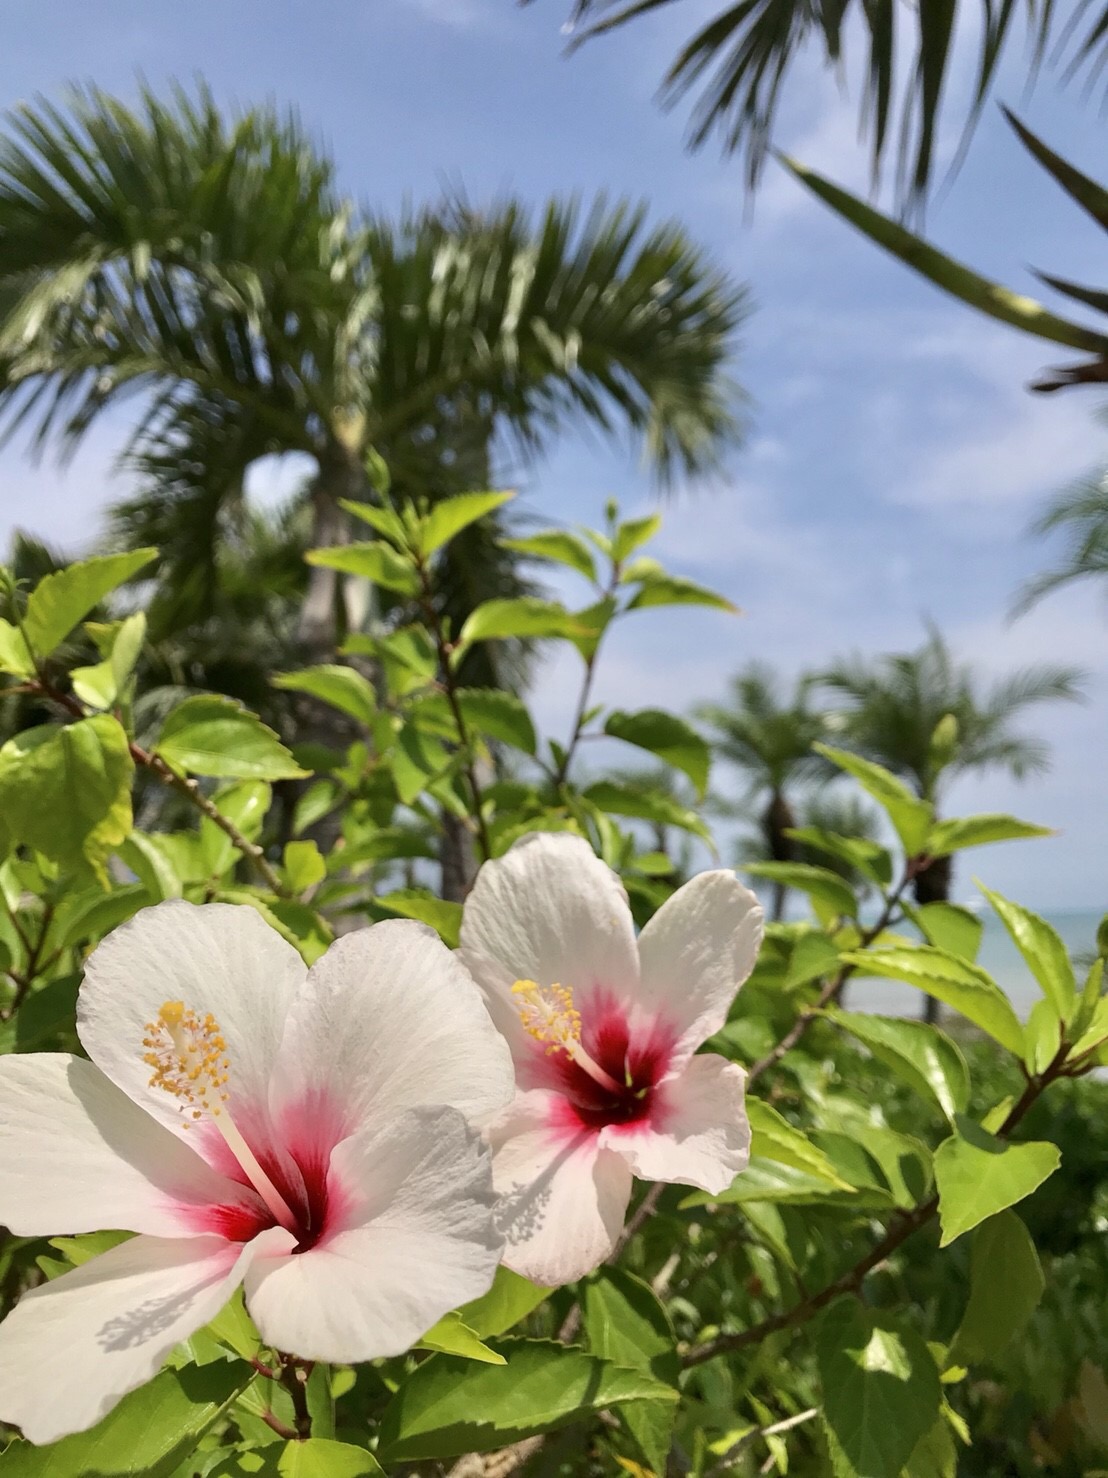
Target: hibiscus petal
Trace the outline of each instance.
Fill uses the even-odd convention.
[[[649,1120],[634,1125],[605,1127],[600,1134],[600,1145],[623,1156],[636,1175],[643,1179],[692,1185],[715,1195],[725,1190],[748,1163],[751,1133],[744,1105],[745,1074],[741,1068],[711,1053],[693,1057],[681,1072],[663,1081],[658,1087]]]
[[[118,1087],[167,1126],[183,1132],[180,1100],[150,1084],[151,1069],[144,1059],[143,1038],[165,1002],[178,1000],[200,1017],[210,1012],[218,1023],[230,1065],[230,1108],[241,1129],[267,1101],[267,1090],[289,1007],[307,972],[297,952],[248,905],[196,904],[171,900],[146,909],[111,933],[90,955],[78,1000],[78,1033],[90,1057]]]
[[[450,1105],[476,1122],[501,1108],[510,1099],[514,1086],[510,1056],[465,968],[430,929],[412,921],[386,921],[338,939],[313,967],[290,1012],[273,1089],[273,1115],[285,1124],[284,1136],[304,1163],[315,1147],[327,1155],[336,1142],[386,1114],[425,1104]]]
[[[175,1344],[191,1335],[219,1312],[239,1282],[252,1250],[214,1237],[167,1239],[139,1236],[27,1294],[0,1327],[0,1418],[20,1427],[30,1441],[44,1444],[94,1425],[125,1395],[151,1378]],[[264,1237],[289,1239],[279,1230]]]
[[[296,1256],[257,1260],[246,1273],[246,1300],[265,1342],[308,1359],[350,1363],[403,1353],[449,1310],[484,1293],[492,1283],[503,1243],[493,1225],[494,1198],[488,1149],[456,1109],[423,1107],[347,1139],[333,1150],[328,1194],[339,1203],[338,1230]]]
[[[555,1093],[537,1090],[522,1094],[489,1129],[488,1137],[493,1150],[493,1179],[498,1196],[497,1223],[507,1242],[503,1261],[510,1269],[546,1287],[576,1281],[600,1264],[613,1249],[623,1227],[633,1179],[625,1159],[601,1146],[596,1133],[573,1128],[567,1121],[563,1100]]]
[[[238,1206],[251,1195],[216,1172],[192,1149],[137,1106],[90,1062],[64,1054],[28,1054],[0,1057],[0,1221],[18,1235],[73,1234],[109,1228],[176,1237],[197,1229],[197,1211],[212,1206]]]
[[[754,895],[728,871],[708,871],[695,876],[666,901],[641,932],[639,950],[642,975],[638,1007],[645,1021],[660,1019],[673,1029],[679,1040],[671,1063],[675,1069],[704,1041],[722,1026],[738,989],[752,971],[763,936],[763,912]]]
[[[566,833],[536,833],[517,842],[504,857],[483,864],[463,912],[460,954],[484,993],[497,1026],[511,1044],[517,1063],[528,1063],[534,1047],[530,1037],[524,1032],[511,988],[518,979],[530,979],[545,987],[557,982],[572,989],[578,1009],[588,1012],[590,1000],[613,998],[630,1004],[637,994],[639,971],[632,918],[623,885],[583,838]]]

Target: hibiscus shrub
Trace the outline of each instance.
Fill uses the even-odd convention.
[[[538,597],[485,602],[455,631],[444,613],[437,570],[448,542],[508,495],[471,494],[424,508],[394,505],[383,488],[378,503],[352,506],[373,537],[309,555],[312,564],[389,592],[390,612],[323,663],[273,675],[302,724],[284,736],[226,695],[144,691],[144,615],[122,592],[155,558],[151,550],[87,559],[22,590],[6,579],[0,648],[7,741],[0,750],[0,1279],[0,1418],[10,1426],[0,1462],[11,1475],[352,1475],[380,1473],[786,1473],[892,1478],[1085,1467],[1103,1450],[1108,1396],[1100,1321],[1083,1306],[1079,1227],[1098,1225],[1098,1165],[1072,1115],[1108,1047],[1102,957],[1079,975],[1050,925],[1013,902],[986,892],[1042,993],[1025,1024],[976,958],[981,922],[958,906],[911,902],[913,880],[939,857],[1041,830],[1001,815],[942,821],[893,775],[854,754],[826,749],[888,817],[889,846],[809,828],[803,840],[828,866],[766,862],[748,871],[808,896],[811,920],[764,927],[758,901],[729,871],[689,862],[712,842],[700,812],[710,753],[693,727],[663,710],[608,711],[590,699],[598,656],[612,627],[645,607],[728,604],[642,554],[658,519],[610,520],[604,532],[544,530],[512,545],[589,587],[576,608]],[[541,744],[522,698],[467,677],[485,645],[539,640],[577,650],[583,686],[566,736]],[[846,1010],[843,987],[857,972],[908,982],[947,1007],[951,1028]],[[640,778],[582,771],[581,742],[597,736],[649,754],[662,768]],[[1050,1392],[1006,1447],[997,1381]],[[1065,1330],[1070,1359],[1032,1358],[1048,1319]]]

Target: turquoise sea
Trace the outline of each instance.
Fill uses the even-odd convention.
[[[987,909],[980,915],[984,926],[978,963],[994,977],[1007,993],[1021,1019],[1025,1018],[1031,1006],[1041,993],[1023,960],[998,919]],[[849,983],[847,1004],[850,1010],[917,1016],[921,1009],[922,994],[910,986],[886,980],[866,979],[858,976]],[[1095,935],[1103,910],[1060,910],[1043,914],[1058,932],[1070,953],[1079,963],[1095,954]]]

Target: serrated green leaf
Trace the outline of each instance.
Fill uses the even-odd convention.
[[[537,738],[530,714],[525,704],[512,693],[493,689],[458,689],[457,696],[466,725],[478,733],[511,745],[532,756],[537,749]]]
[[[894,1070],[918,1091],[933,1098],[951,1122],[957,1113],[964,1111],[968,1101],[969,1075],[965,1060],[957,1045],[936,1028],[925,1023],[874,1015],[850,1013],[833,1009],[825,1013],[835,1022],[865,1044],[874,1056]]]
[[[945,1246],[983,1221],[1028,1196],[1056,1170],[1062,1158],[1057,1146],[1044,1142],[1008,1143],[971,1121],[959,1116],[957,1131],[936,1149],[933,1166],[939,1195],[939,1211],[942,1228],[941,1246]]]
[[[661,527],[662,521],[660,515],[652,514],[629,520],[620,523],[612,540],[611,557],[614,562],[622,564],[634,551],[655,537]]]
[[[86,861],[104,884],[108,855],[126,839],[132,827],[131,790],[134,768],[126,734],[115,717],[98,715],[67,725],[46,725],[20,732],[0,749],[0,814],[11,837],[67,867]]]
[[[821,931],[813,929],[797,937],[789,955],[783,985],[786,990],[792,990],[810,982],[836,973],[839,968],[839,950],[827,935]]]
[[[4,619],[0,619],[0,671],[20,677],[32,676],[35,670],[34,660],[18,628]]]
[[[584,630],[563,605],[533,597],[522,597],[515,599],[496,599],[483,602],[472,611],[462,627],[458,646],[467,647],[478,641],[523,638],[555,638],[582,634]]]
[[[157,557],[157,549],[146,548],[119,554],[96,557],[73,565],[45,577],[29,595],[23,619],[23,632],[33,651],[40,657],[47,657],[101,600]]]
[[[492,1287],[480,1298],[462,1306],[457,1312],[464,1322],[483,1339],[504,1333],[513,1327],[548,1298],[552,1290],[535,1284],[502,1265],[498,1268]]]
[[[995,981],[985,971],[956,956],[932,947],[922,946],[917,948],[896,948],[843,953],[843,960],[856,966],[862,975],[902,980],[952,1007],[1013,1053],[1023,1056],[1023,1029],[1009,1001]]]
[[[117,624],[111,639],[104,660],[97,664],[73,669],[70,673],[73,689],[81,701],[92,707],[107,710],[115,704],[128,684],[141,652],[146,633],[146,615],[138,611]]]
[[[218,1362],[206,1366],[164,1371],[149,1384],[129,1394],[95,1428],[40,1448],[18,1440],[4,1451],[2,1461],[5,1478],[169,1478],[196,1447],[197,1442],[256,1377],[254,1371],[245,1364]]]
[[[383,541],[375,540],[310,550],[305,557],[308,563],[363,578],[375,584],[408,596],[418,594],[420,587],[419,576],[411,560]]]
[[[294,840],[286,844],[283,861],[289,886],[293,893],[299,894],[315,886],[326,876],[326,864],[315,842],[311,840]]]
[[[634,575],[629,568],[624,575],[624,580],[640,582],[640,588],[626,605],[628,610],[677,605],[692,605],[705,606],[738,615],[739,609],[729,599],[694,582],[662,573],[644,572]]]
[[[806,846],[826,853],[844,862],[876,886],[887,886],[892,879],[892,860],[887,849],[867,838],[842,836],[818,827],[786,828],[786,834],[792,839]]]
[[[948,902],[937,901],[918,907],[904,905],[905,911],[920,929],[928,943],[972,963],[976,962],[983,930],[982,918],[970,910]]]
[[[935,1362],[920,1334],[885,1311],[868,1310],[854,1299],[844,1299],[832,1305],[817,1329],[816,1350],[823,1396],[823,1415],[841,1462],[838,1469],[859,1478],[897,1478],[919,1442],[932,1427],[940,1413],[941,1389]]]
[[[463,493],[437,502],[420,525],[418,536],[418,547],[423,557],[429,557],[464,529],[515,497],[513,490]]]
[[[1077,988],[1076,977],[1065,946],[1053,926],[1036,914],[978,883],[979,887],[1002,922],[1048,1000],[1063,1021],[1068,1020],[1076,1004]]]
[[[854,778],[887,814],[908,856],[917,856],[923,851],[933,820],[933,809],[927,802],[918,797],[894,775],[883,767],[852,753],[817,742],[813,748]]]
[[[675,1333],[667,1311],[647,1283],[624,1270],[609,1267],[590,1279],[585,1288],[584,1323],[591,1351],[621,1367],[642,1370],[676,1391],[680,1373]],[[639,1402],[619,1408],[619,1414],[653,1472],[665,1474],[677,1410],[673,1401]]]
[[[460,904],[446,901],[414,889],[401,889],[373,898],[371,907],[374,912],[379,911],[385,916],[394,916],[415,919],[432,927],[452,949],[457,947],[461,923],[462,908]]]
[[[451,1312],[438,1321],[419,1341],[416,1347],[493,1365],[502,1365],[506,1363],[504,1357],[484,1343],[478,1334],[465,1323],[458,1312]]]
[[[747,1111],[751,1129],[751,1155],[795,1168],[825,1182],[836,1190],[851,1192],[854,1188],[851,1182],[842,1178],[826,1154],[811,1142],[803,1132],[788,1123],[777,1111],[760,1099],[747,1097]]]
[[[541,531],[524,538],[508,538],[499,540],[502,546],[521,554],[559,563],[573,569],[591,581],[595,581],[596,575],[594,560],[586,544],[574,532],[552,529]]]
[[[643,1372],[626,1369],[554,1341],[503,1340],[495,1341],[495,1346],[508,1360],[505,1367],[482,1365],[443,1355],[432,1356],[403,1381],[381,1420],[379,1452],[385,1464],[458,1456],[471,1451],[490,1451],[525,1437],[550,1431],[612,1406],[641,1401],[676,1401],[676,1391]]]
[[[277,1462],[277,1471],[281,1478],[376,1478],[378,1474],[383,1478],[383,1470],[373,1455],[364,1449],[345,1443],[323,1438],[313,1437],[303,1441],[289,1441]]]
[[[953,820],[939,821],[933,826],[927,839],[926,850],[930,856],[941,856],[972,847],[1012,840],[1029,839],[1052,835],[1052,829],[1021,821],[1008,815],[989,813]]]
[[[858,901],[852,888],[843,878],[828,869],[802,863],[774,862],[752,862],[742,864],[742,870],[755,877],[763,878],[803,892],[809,897],[824,923],[838,917],[853,918],[857,915]]]
[[[607,716],[604,727],[606,734],[654,754],[664,762],[682,771],[692,780],[699,797],[704,796],[711,760],[709,744],[688,724],[671,713],[655,709],[645,709],[634,712],[614,710]]]
[[[948,1352],[948,1365],[971,1364],[993,1357],[1026,1326],[1044,1291],[1045,1281],[1038,1255],[1026,1226],[1017,1214],[1007,1209],[981,1223],[974,1232],[971,1255],[970,1296],[963,1318]]]
[[[156,753],[174,768],[194,775],[269,780],[305,777],[309,772],[301,769],[274,732],[255,715],[231,698],[213,694],[201,694],[186,699],[167,715],[155,746]]]
[[[373,686],[365,676],[351,667],[340,664],[321,664],[303,670],[273,675],[271,680],[274,686],[283,690],[303,692],[347,714],[364,726],[371,726],[377,711],[376,695]]]
[[[714,1204],[744,1204],[758,1202],[799,1205],[824,1203],[849,1205],[852,1209],[884,1211],[893,1209],[895,1204],[891,1193],[875,1184],[864,1187],[852,1187],[846,1191],[837,1188],[826,1179],[778,1162],[755,1156],[728,1189],[718,1194],[696,1191],[685,1197],[680,1204],[681,1209]]]
[[[661,791],[649,793],[608,781],[599,781],[589,786],[583,793],[584,797],[601,811],[614,815],[653,821],[665,825],[672,825],[695,834],[710,842],[711,834],[704,822],[692,811]]]

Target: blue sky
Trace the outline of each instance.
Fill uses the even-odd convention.
[[[992,673],[1032,660],[1073,660],[1090,670],[1090,703],[1031,719],[1055,747],[1052,775],[1019,788],[999,776],[963,783],[949,798],[950,810],[1007,809],[1060,829],[1050,841],[982,851],[962,863],[957,892],[967,897],[972,873],[1040,908],[1106,906],[1103,832],[1108,800],[1103,734],[1108,703],[1108,612],[1093,589],[1059,595],[1013,626],[1004,617],[1017,584],[1051,556],[1023,531],[1044,498],[1104,458],[1105,438],[1093,392],[1035,398],[1022,388],[1040,366],[1068,357],[949,303],[832,217],[774,165],[751,212],[743,195],[741,165],[710,146],[694,157],[684,150],[684,117],[659,111],[652,98],[663,67],[708,5],[690,0],[564,59],[566,0],[541,0],[521,11],[509,0],[331,0],[311,8],[279,0],[195,0],[183,7],[115,0],[98,7],[57,0],[10,11],[0,58],[0,102],[5,106],[80,79],[131,95],[139,72],[153,85],[203,74],[223,102],[291,102],[337,157],[345,189],[378,209],[435,196],[448,181],[478,200],[510,191],[532,201],[571,191],[644,197],[656,216],[675,216],[750,288],[753,308],[734,371],[751,396],[751,435],[720,477],[672,495],[657,552],[676,570],[726,591],[745,611],[740,619],[693,611],[645,615],[614,638],[598,694],[623,706],[685,706],[720,694],[727,674],[757,656],[792,674],[848,651],[900,650],[919,642],[925,615],[940,621],[958,651]],[[1027,264],[1095,283],[1104,240],[1030,161],[991,106],[961,172],[929,213],[928,230],[942,245],[1014,285],[1033,290]],[[93,432],[68,469],[31,463],[19,442],[0,452],[0,538],[16,524],[74,548],[95,537],[100,509],[127,486],[110,467],[127,425],[119,418]],[[569,436],[520,482],[526,508],[552,520],[598,522],[608,495],[637,511],[654,497],[633,450]],[[868,180],[853,104],[814,64],[794,79],[779,141],[793,154],[857,189]],[[1097,173],[1096,110],[1046,76],[1026,99],[1017,57],[999,90],[1050,143]],[[544,672],[536,702],[550,731],[564,729],[577,676],[568,657]],[[296,469],[261,469],[260,490],[286,485]],[[958,141],[953,122],[942,144],[949,157]]]

